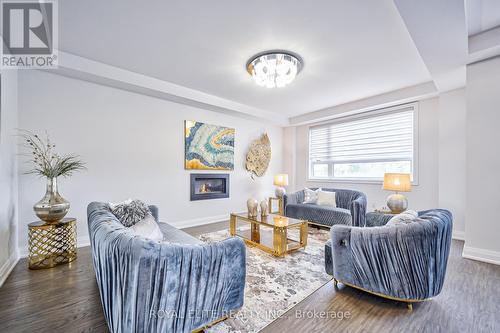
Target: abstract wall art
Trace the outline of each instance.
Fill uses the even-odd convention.
[[[230,128],[193,121],[185,120],[185,169],[212,170],[234,170],[234,148],[235,132],[234,128]]]

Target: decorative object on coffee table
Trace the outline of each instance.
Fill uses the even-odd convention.
[[[395,194],[391,194],[387,199],[387,205],[393,214],[397,214],[402,212],[406,210],[408,206],[408,202],[406,197],[398,192],[410,192],[412,187],[411,183],[410,174],[402,173],[386,173],[384,176],[383,189],[396,192]]]
[[[268,209],[268,203],[266,199],[265,199],[261,201],[260,204],[261,215],[263,216],[267,216],[269,212]]]
[[[251,198],[247,200],[247,204],[248,216],[251,217],[256,217],[258,214],[258,207],[259,205],[257,200],[252,198]]]
[[[34,174],[47,178],[46,192],[43,198],[34,205],[35,214],[43,221],[49,223],[55,223],[61,220],[67,213],[70,207],[70,203],[61,196],[58,191],[57,180],[59,176],[69,177],[76,171],[80,171],[86,168],[79,156],[73,154],[61,155],[54,151],[56,145],[51,142],[47,133],[44,140],[38,135],[28,131],[22,130],[20,134],[23,141],[23,146],[27,151],[22,155],[27,156],[27,162],[31,164],[31,168],[26,171],[27,174]]]
[[[252,180],[255,176],[258,177],[262,177],[267,170],[269,165],[272,153],[271,152],[271,144],[268,136],[265,132],[260,138],[255,140],[251,143],[250,148],[247,154],[246,159],[246,167],[247,171],[251,172]]]
[[[269,213],[272,213],[281,215],[285,215],[284,211],[284,207],[283,202],[284,204],[283,197],[270,197],[269,200]],[[273,202],[276,201],[277,201],[278,206],[278,210],[274,210],[273,207]]]
[[[28,224],[29,238],[29,258],[28,263],[30,269],[42,269],[54,267],[58,265],[65,264],[73,261],[77,258],[76,245],[77,236],[76,235],[76,219],[72,218],[66,218],[54,223],[46,223],[42,221],[35,222]]]
[[[281,198],[286,194],[286,191],[284,187],[288,186],[288,174],[278,174],[274,176],[274,185],[277,186],[275,190],[275,193],[276,197]]]
[[[243,239],[246,243],[257,247],[267,252],[279,257],[283,256],[287,253],[301,248],[305,248],[307,244],[308,226],[307,221],[294,219],[274,214],[270,214],[266,216],[259,215],[255,217],[251,217],[244,214],[236,214],[234,213],[230,215],[230,232],[231,236],[237,236]],[[288,231],[291,229],[299,229],[299,239],[293,239],[288,237]],[[237,225],[238,220],[250,224],[250,230],[238,230]],[[267,228],[271,228],[273,232],[271,234],[267,233],[260,233],[260,226]]]

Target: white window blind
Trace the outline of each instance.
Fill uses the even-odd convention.
[[[337,178],[341,175],[364,178],[363,171],[369,178],[378,178],[383,176],[383,172],[393,172],[392,168],[405,168],[412,171],[414,152],[414,105],[405,105],[386,113],[376,112],[355,118],[348,118],[327,124],[316,126],[310,128],[309,145],[310,177]],[[404,162],[407,164],[397,163],[393,162]]]

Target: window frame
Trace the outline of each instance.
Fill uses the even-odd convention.
[[[334,183],[369,184],[383,184],[383,178],[347,177],[328,178],[322,177],[312,177],[312,169],[314,164],[324,164],[325,162],[314,163],[310,159],[311,128],[321,126],[327,126],[333,124],[337,124],[365,118],[369,118],[381,115],[403,112],[407,109],[412,109],[413,113],[413,145],[412,168],[412,185],[418,186],[419,182],[419,102],[413,102],[380,109],[375,109],[368,111],[360,112],[346,116],[342,116],[328,121],[312,124],[308,126],[307,156],[306,160],[307,182]],[[333,175],[333,163],[328,163],[328,169],[329,175]],[[373,162],[389,162],[396,160],[382,159]],[[351,162],[356,164],[356,161]]]

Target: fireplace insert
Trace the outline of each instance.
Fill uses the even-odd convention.
[[[191,201],[212,199],[227,198],[229,197],[229,174],[191,174],[191,188],[190,195]]]

